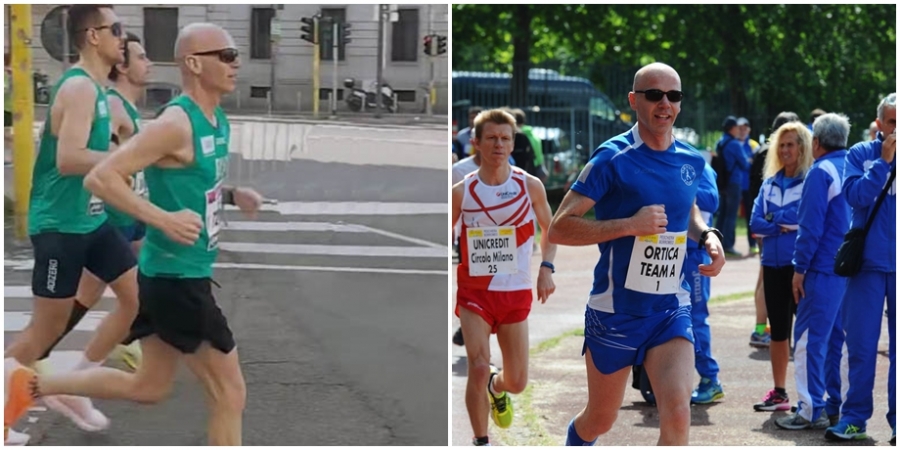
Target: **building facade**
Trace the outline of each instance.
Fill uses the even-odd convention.
[[[141,37],[150,59],[155,63],[151,78],[154,83],[148,90],[149,103],[162,100],[171,92],[167,87],[177,86],[179,75],[173,59],[174,42],[180,27],[193,22],[211,22],[219,24],[231,33],[240,52],[242,65],[236,92],[222,101],[226,107],[251,111],[267,110],[271,98],[273,111],[310,113],[313,102],[313,70],[314,46],[301,38],[301,18],[319,15],[350,24],[351,42],[335,48],[330,35],[320,39],[320,111],[328,111],[336,71],[338,110],[346,110],[344,80],[351,77],[362,84],[376,79],[378,59],[378,25],[379,5],[218,5],[116,5],[115,9],[126,30]],[[416,113],[425,112],[429,82],[433,77],[436,90],[435,112],[446,114],[448,99],[448,53],[433,58],[424,54],[423,39],[428,34],[448,35],[448,5],[391,5],[391,16],[384,24],[383,80],[393,88],[398,100],[399,112]],[[42,41],[53,39],[51,27],[43,25],[47,16],[59,5],[32,5],[33,25],[33,68],[49,75],[49,83],[54,83],[64,69],[63,63],[51,57]],[[7,37],[9,22],[8,8],[5,8]]]

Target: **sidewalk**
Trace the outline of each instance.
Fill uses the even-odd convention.
[[[559,247],[556,259],[557,274],[553,276],[558,289],[546,305],[534,304],[529,321],[531,357],[529,363],[529,389],[513,398],[516,419],[510,429],[501,430],[491,425],[491,437],[493,445],[563,445],[568,422],[585,404],[587,395],[584,360],[581,354],[583,338],[577,335],[583,327],[583,313],[598,253],[595,247]],[[724,384],[725,398],[711,405],[692,407],[691,445],[828,445],[823,431],[789,431],[778,429],[773,420],[786,413],[757,413],[751,407],[772,386],[768,350],[757,350],[747,345],[754,321],[753,296],[760,261],[756,256],[728,261],[721,275],[712,279],[712,297],[723,299],[710,305],[713,350],[721,368],[720,378]],[[631,378],[616,424],[611,431],[598,440],[598,445],[654,445],[658,437],[658,417],[656,409],[645,403],[637,390],[630,388]],[[875,412],[868,425],[869,440],[859,441],[860,445],[887,445],[891,431],[884,418],[887,409],[886,381],[888,369],[886,320],[882,328],[874,396]],[[465,349],[453,346],[453,366],[452,389],[452,445],[470,445],[472,436],[464,401],[466,370]],[[792,401],[796,401],[793,364],[789,364],[787,389]],[[493,337],[491,348],[494,364],[500,364],[499,349]],[[541,258],[537,254],[531,263],[535,274]],[[747,254],[747,242],[738,243],[736,248]],[[454,331],[459,319],[453,318]]]

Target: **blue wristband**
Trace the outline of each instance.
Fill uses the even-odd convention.
[[[550,269],[551,269],[551,273],[555,273],[555,266],[551,263],[546,261],[542,261],[540,265],[542,267],[546,267]]]

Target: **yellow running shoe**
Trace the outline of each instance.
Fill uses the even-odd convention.
[[[132,371],[136,371],[141,364],[142,360],[142,352],[139,341],[135,340],[127,346],[119,345],[120,355],[122,360]]]
[[[511,400],[509,395],[506,391],[499,397],[495,397],[490,390],[490,385],[493,378],[500,372],[495,366],[491,365],[491,374],[489,378],[488,389],[488,395],[491,406],[491,416],[494,423],[501,428],[509,428],[513,420],[513,409]]]
[[[127,368],[133,372],[141,365],[141,361],[144,359],[144,355],[141,351],[141,342],[135,341],[127,345],[118,344],[109,355],[108,360],[117,361],[121,361]]]

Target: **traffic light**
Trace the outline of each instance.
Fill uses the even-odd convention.
[[[339,30],[339,39],[342,45],[348,44],[353,41],[349,37],[351,34],[350,27],[351,29],[351,24],[347,23],[341,23]]]
[[[301,39],[313,44],[318,44],[317,27],[317,22],[316,18],[303,17],[300,21],[303,25],[301,27]]]
[[[424,54],[430,56],[432,56],[433,43],[433,35],[428,35],[424,37]]]
[[[437,36],[438,43],[437,54],[440,55],[445,54],[447,51],[447,37],[445,36]]]

